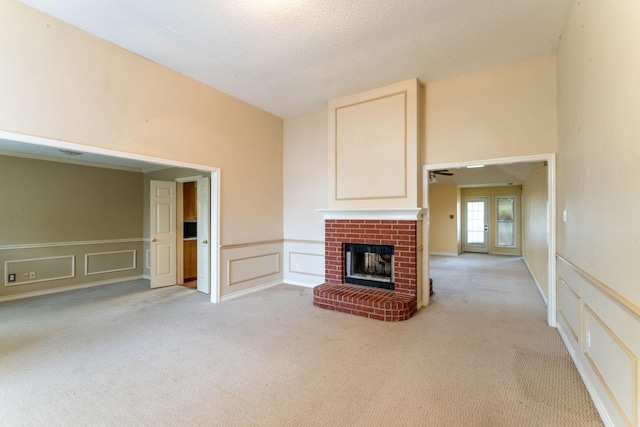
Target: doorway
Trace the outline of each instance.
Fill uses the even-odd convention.
[[[489,253],[489,237],[488,204],[489,202],[488,197],[477,197],[473,198],[463,198],[463,252]]]
[[[211,202],[210,184],[209,177],[198,176],[179,178],[175,180],[178,184],[180,199],[178,205],[178,229],[180,238],[178,240],[178,251],[181,256],[177,258],[183,261],[178,263],[182,274],[178,274],[180,284],[206,294],[211,293],[210,274],[211,270],[210,265],[211,250],[209,242],[211,238],[210,230],[211,226],[210,220]]]
[[[544,165],[546,180],[546,208],[543,222],[546,226],[546,237],[542,240],[546,241],[546,266],[542,267],[546,275],[547,281],[544,291],[539,288],[547,304],[547,322],[551,327],[556,327],[556,264],[555,260],[556,246],[556,157],[554,153],[536,155],[468,161],[464,162],[423,165],[423,189],[422,198],[428,221],[425,221],[423,247],[426,254],[426,260],[423,267],[424,277],[429,277],[430,233],[437,233],[437,230],[431,230],[434,223],[433,210],[429,203],[429,179],[431,171],[440,171],[450,169],[464,170],[485,165],[498,166],[502,168],[510,168],[522,163],[538,163]],[[422,293],[423,297],[422,305],[429,305],[428,281],[424,281]],[[447,221],[455,222],[455,205],[451,212],[447,212]],[[462,251],[462,236],[458,235],[458,252],[451,255],[456,256]],[[462,220],[462,213],[463,207],[461,199],[458,199],[458,217]],[[483,186],[496,184],[496,182],[486,181]],[[433,283],[434,289],[437,297],[437,283]],[[504,227],[514,226],[513,224],[505,223]],[[460,230],[463,223],[459,223]]]
[[[74,143],[3,131],[0,131],[0,139],[22,143],[26,145],[48,147],[50,148],[83,152],[98,157],[102,156],[133,161],[137,164],[142,163],[148,163],[152,166],[185,168],[204,173],[204,176],[210,179],[210,208],[208,212],[210,238],[206,239],[211,247],[209,258],[210,266],[209,274],[211,287],[210,294],[210,301],[214,303],[220,302],[220,294],[219,265],[220,261],[219,244],[220,217],[219,198],[220,189],[219,168],[211,166],[157,158],[149,156],[124,152]],[[143,258],[149,265],[150,250],[146,250],[146,254]],[[143,240],[147,248],[151,239],[147,236]]]

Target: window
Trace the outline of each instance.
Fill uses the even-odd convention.
[[[515,197],[511,196],[499,196],[495,199],[497,200],[497,229],[496,246],[501,247],[516,247],[515,224]]]

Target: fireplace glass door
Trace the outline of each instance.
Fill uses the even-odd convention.
[[[379,288],[394,290],[394,247],[386,245],[374,245],[346,243],[344,248],[345,260],[345,283],[355,284]]]

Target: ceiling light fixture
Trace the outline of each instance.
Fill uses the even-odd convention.
[[[436,175],[432,172],[430,172],[429,175],[429,182],[430,184],[434,184],[438,182],[437,179]]]
[[[482,168],[486,166],[482,164],[480,165],[472,165],[465,167],[468,168]]]

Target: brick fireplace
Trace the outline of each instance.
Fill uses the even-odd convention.
[[[385,321],[400,321],[409,319],[417,310],[418,272],[418,231],[419,224],[418,220],[394,219],[331,219],[325,217],[325,283],[314,288],[314,305],[322,308]],[[393,247],[393,252],[394,290],[345,283],[345,244],[386,245]]]

